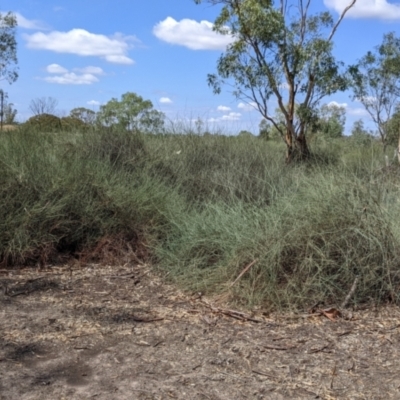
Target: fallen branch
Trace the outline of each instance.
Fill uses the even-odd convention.
[[[245,267],[235,280],[230,286],[233,287],[248,270],[259,260],[256,259],[253,261]]]
[[[263,320],[254,318],[242,312],[234,310],[224,309],[212,306],[206,302],[201,302],[204,304],[214,312],[222,314],[243,321],[249,321],[259,323],[264,322]]]

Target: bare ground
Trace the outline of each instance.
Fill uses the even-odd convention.
[[[322,315],[264,315],[260,310],[251,314],[233,312],[215,300],[181,294],[175,287],[167,285],[146,266],[111,267],[92,265],[82,268],[49,268],[40,270],[24,269],[14,271],[0,270],[0,342],[0,399],[81,399],[111,400],[116,399],[188,399],[194,400],[241,399],[400,399],[400,309],[393,307],[354,311],[334,321]]]

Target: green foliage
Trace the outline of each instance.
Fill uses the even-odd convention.
[[[356,302],[398,300],[400,229],[397,222],[400,209],[397,170],[382,170],[382,155],[376,145],[365,147],[351,145],[351,139],[333,139],[314,149],[315,162],[282,168],[284,161],[279,155],[285,144],[270,141],[215,135],[149,135],[108,129],[92,130],[84,133],[64,131],[56,135],[35,130],[18,129],[0,135],[0,263],[11,265],[54,262],[68,255],[101,257],[102,242],[114,243],[115,251],[146,249],[149,259],[172,280],[187,290],[203,291],[207,293],[227,292],[233,301],[249,306],[260,305],[272,309],[303,309],[321,300],[329,304],[342,302],[357,275],[360,280],[352,300]],[[231,289],[229,285],[253,259],[258,261]]]
[[[354,143],[358,145],[365,146],[371,145],[374,139],[373,140],[373,135],[371,131],[366,129],[365,130],[363,119],[362,121],[361,119],[354,122],[351,133],[351,138]]]
[[[262,119],[259,125],[259,138],[263,139],[264,140],[269,140],[270,138],[271,131],[271,127],[265,119]]]
[[[216,94],[220,93],[223,83],[229,83],[235,87],[234,94],[239,98],[247,98],[255,102],[263,117],[272,123],[286,143],[288,152],[287,156],[289,161],[297,148],[302,159],[309,154],[306,138],[307,129],[314,121],[314,111],[322,98],[338,91],[347,90],[348,80],[346,74],[341,71],[343,64],[334,60],[332,38],[342,19],[335,23],[328,11],[309,16],[309,2],[297,1],[287,1],[284,6],[278,2],[254,0],[208,0],[213,4],[220,3],[223,7],[215,22],[214,30],[223,35],[232,35],[235,40],[228,46],[226,51],[219,59],[217,66],[217,74],[208,75],[208,82]],[[270,113],[268,106],[270,97],[274,97],[284,118],[284,127]],[[342,18],[354,4],[343,10]]]
[[[96,112],[93,111],[84,107],[77,107],[79,108],[75,108],[70,111],[70,117],[77,119],[88,125],[92,125],[95,123],[96,119]]]
[[[3,115],[3,120],[4,124],[11,125],[15,124],[16,121],[15,121],[17,113],[17,111],[14,107],[14,104],[6,102],[5,102],[4,106]]]
[[[107,127],[114,127],[118,129],[122,129],[134,131],[139,131],[149,133],[157,133],[162,132],[164,125],[164,114],[156,110],[154,110],[151,101],[145,100],[140,96],[132,92],[128,92],[122,95],[121,100],[114,98],[110,100],[107,104],[101,106],[96,118],[100,124]]]
[[[387,138],[387,143],[396,147],[398,147],[400,138],[400,104],[397,104],[394,112],[391,117],[388,121],[386,126]]]
[[[37,131],[48,132],[60,131],[62,127],[61,119],[59,117],[49,114],[39,114],[41,115],[36,115],[28,119],[23,125],[27,128],[32,128]]]
[[[352,77],[353,98],[361,101],[367,111],[376,125],[384,148],[387,144],[389,137],[388,123],[391,119],[398,103],[398,99],[400,95],[400,38],[397,38],[393,32],[384,35],[382,44],[376,47],[374,52],[369,51],[358,63],[350,68],[350,73]]]
[[[318,129],[321,135],[325,138],[332,139],[336,139],[342,137],[343,135],[346,119],[346,111],[344,107],[341,107],[335,104],[326,104],[321,107],[320,116],[318,123]]]
[[[66,117],[62,117],[60,120],[61,124],[61,129],[67,131],[84,131],[88,129],[89,129],[89,125],[88,125],[78,118],[70,116]]]
[[[6,14],[0,13],[0,79],[6,79],[10,84],[16,81],[18,77],[17,68],[17,47],[16,36],[17,20],[15,14],[10,12]]]
[[[252,138],[253,136],[254,135],[250,132],[246,130],[241,130],[238,134],[238,136],[243,137]]]

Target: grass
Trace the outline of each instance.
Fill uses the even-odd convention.
[[[307,164],[286,166],[283,159],[284,149],[281,144],[248,137],[202,136],[189,134],[147,135],[108,131],[49,133],[18,129],[0,135],[0,262],[11,267],[24,264],[56,262],[68,256],[86,260],[104,257],[104,243],[116,251],[132,249],[187,290],[227,294],[232,302],[251,307],[260,306],[273,310],[304,308],[318,302],[341,304],[357,276],[358,282],[352,303],[399,301],[399,263],[400,229],[397,222],[400,209],[398,175],[397,168],[384,169],[381,149],[373,146],[361,148],[344,141],[317,144],[313,146],[314,159]],[[256,260],[255,264],[232,286],[236,278],[247,265]]]

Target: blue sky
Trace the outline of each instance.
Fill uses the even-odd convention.
[[[121,0],[2,0],[1,12],[11,11],[17,14],[19,26],[17,34],[19,66],[19,80],[11,85],[4,81],[0,85],[9,95],[9,99],[18,111],[18,119],[22,121],[30,117],[29,103],[32,99],[49,96],[58,99],[58,114],[67,116],[73,107],[86,107],[97,111],[99,106],[114,97],[118,98],[125,92],[132,91],[153,102],[154,107],[162,111],[172,120],[182,119],[186,121],[199,118],[207,122],[210,128],[219,127],[228,132],[236,133],[243,128],[257,133],[261,117],[257,111],[232,96],[226,87],[220,95],[214,95],[206,82],[207,74],[215,71],[217,60],[227,43],[227,37],[216,36],[211,29],[219,9],[208,4],[195,5],[194,0],[151,0],[143,1]],[[335,53],[339,59],[347,63],[353,63],[382,41],[383,34],[393,30],[400,36],[400,1],[372,0],[357,0],[357,5],[342,23],[335,37]],[[346,105],[348,132],[355,119],[364,118],[368,125],[368,118],[360,103],[352,102],[348,93],[339,93],[324,101]],[[330,9],[335,17],[348,4],[349,0],[313,0],[314,10]]]

